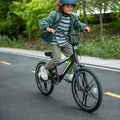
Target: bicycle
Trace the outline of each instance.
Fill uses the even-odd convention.
[[[76,46],[80,43],[81,39],[80,34],[80,29],[78,33],[71,34],[71,33],[66,35],[63,31],[56,30],[58,31],[55,32],[62,32],[65,37],[67,41],[71,44],[72,44],[73,50],[73,54],[70,56],[62,60],[54,67],[50,69],[49,70],[48,80],[47,81],[42,79],[40,76],[40,67],[46,64],[46,62],[42,61],[37,64],[35,72],[35,76],[37,85],[39,89],[42,94],[47,96],[51,94],[52,93],[54,89],[54,85],[55,85],[59,84],[63,79],[64,81],[64,77],[73,64],[75,63],[74,67],[74,71],[72,81],[68,81],[66,82],[71,83],[71,87],[73,96],[78,106],[84,111],[89,112],[93,112],[99,108],[101,104],[102,100],[102,94],[103,96],[102,89],[100,82],[98,78],[93,71],[92,71],[79,62],[78,57],[76,53]],[[58,73],[57,66],[61,65],[62,64],[67,61],[69,61],[66,66],[63,70],[61,74]],[[78,41],[76,41],[72,42],[69,37],[73,35],[77,35],[78,37]],[[47,56],[51,58],[52,58],[52,52],[50,51],[46,51],[45,54]],[[88,33],[84,30],[82,30],[83,33]]]

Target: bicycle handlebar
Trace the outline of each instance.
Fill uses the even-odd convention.
[[[80,42],[81,41],[80,32],[85,33],[90,33],[86,30],[88,29],[82,29],[77,32],[79,33],[73,33],[65,34],[63,31],[59,30],[54,31],[57,32],[61,32],[64,36],[67,41],[71,44],[74,45],[78,45]],[[78,40],[79,38],[78,42],[76,41],[72,42],[69,38],[71,37],[69,36],[75,36],[73,35],[78,35]],[[48,32],[49,31],[44,31],[44,33]]]

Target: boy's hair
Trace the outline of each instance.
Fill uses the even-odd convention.
[[[56,12],[62,12],[62,6],[58,6],[56,10]]]
[[[56,10],[56,12],[62,12],[63,11],[62,8],[64,5],[62,6],[58,6]],[[73,7],[75,7],[74,4]]]

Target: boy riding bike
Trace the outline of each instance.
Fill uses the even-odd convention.
[[[52,56],[53,56],[52,60],[49,61],[46,65],[41,67],[41,77],[45,80],[49,79],[48,78],[48,70],[58,64],[58,63],[61,59],[61,50],[65,56],[69,56],[73,54],[72,45],[70,43],[69,44],[62,33],[56,32],[56,30],[60,30],[65,32],[65,34],[72,33],[74,33],[74,29],[78,31],[80,29],[86,29],[89,33],[90,29],[86,24],[85,24],[79,21],[75,14],[73,12],[74,8],[76,5],[76,0],[57,0],[57,6],[58,6],[56,11],[50,13],[48,17],[47,18],[43,18],[40,22],[40,28],[44,31],[49,31],[45,33],[43,33],[40,37],[40,39],[47,43],[47,44],[51,44]],[[71,38],[71,41],[74,41],[75,39],[75,37],[73,35]]]

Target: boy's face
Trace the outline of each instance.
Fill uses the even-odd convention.
[[[65,13],[70,14],[72,13],[74,8],[72,4],[67,4],[63,6],[62,9]]]

